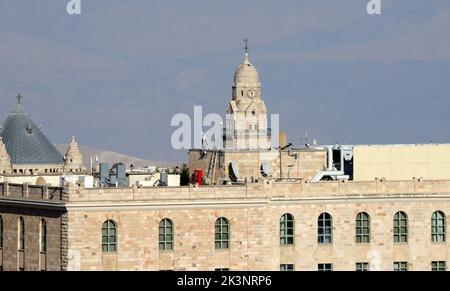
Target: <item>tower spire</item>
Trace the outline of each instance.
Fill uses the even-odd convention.
[[[16,105],[15,112],[21,112],[22,110],[21,101],[23,97],[20,93],[16,96],[17,101]]]
[[[244,59],[244,64],[248,64],[250,63],[249,61],[249,57],[248,52],[250,48],[248,45],[249,40],[250,39],[246,38],[243,40],[245,44],[244,49],[245,56]]]
[[[245,54],[248,54],[248,52],[250,48],[248,45],[249,40],[250,39],[246,38],[244,40],[245,45],[244,50]]]

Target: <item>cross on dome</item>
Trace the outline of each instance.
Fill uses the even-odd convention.
[[[17,100],[17,104],[21,104],[21,100],[23,97],[23,95],[22,97],[20,93],[16,96]]]
[[[244,40],[245,45],[244,50],[247,55],[250,48],[248,45],[249,40],[250,39],[246,38]]]

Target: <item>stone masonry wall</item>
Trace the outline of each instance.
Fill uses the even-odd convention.
[[[279,270],[281,264],[295,264],[296,270],[317,270],[318,263],[333,263],[333,270],[354,270],[356,262],[369,262],[371,270],[392,270],[394,261],[408,261],[410,270],[430,270],[432,261],[448,261],[449,243],[431,243],[431,215],[438,210],[450,214],[450,181],[413,181],[332,182],[312,183],[304,181],[293,183],[259,183],[242,186],[220,186],[164,188],[91,189],[69,188],[70,198],[67,204],[68,216],[68,270],[213,270],[217,268],[229,268],[233,270]],[[118,226],[118,250],[114,253],[101,253],[101,229],[103,222],[109,219],[114,220]],[[159,221],[169,217],[174,223],[174,251],[158,251],[158,231]],[[226,217],[230,222],[230,249],[217,251],[214,246],[214,223],[220,217]],[[358,245],[355,241],[355,220],[357,213],[366,211],[371,217],[371,243]],[[322,212],[328,212],[333,217],[333,243],[328,245],[317,244],[317,219]],[[295,219],[295,244],[291,246],[280,246],[279,229],[280,217],[285,213],[291,213]],[[393,240],[393,217],[398,210],[408,214],[409,239],[407,244],[395,244]]]

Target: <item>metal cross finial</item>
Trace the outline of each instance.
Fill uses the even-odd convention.
[[[248,51],[250,48],[248,45],[249,40],[247,39],[249,38],[246,38],[244,39],[245,47],[244,46],[245,53],[248,53]]]
[[[17,100],[17,104],[21,104],[21,100],[23,97],[19,94],[16,96]]]

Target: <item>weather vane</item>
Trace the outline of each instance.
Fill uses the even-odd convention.
[[[249,39],[247,38],[244,39],[245,47],[244,46],[245,53],[248,53],[248,51],[250,47],[248,45]]]

